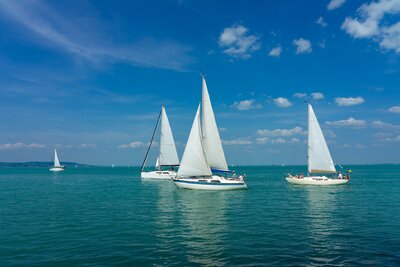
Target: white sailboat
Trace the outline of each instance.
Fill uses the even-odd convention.
[[[308,176],[306,177],[287,175],[286,180],[290,183],[304,185],[337,185],[344,184],[348,182],[348,180],[343,178],[341,179],[337,179],[329,178],[322,174],[335,174],[337,173],[325,139],[311,104],[308,104]]]
[[[155,127],[144,161],[141,168],[141,178],[146,179],[170,179],[176,176],[176,171],[174,170],[174,166],[179,166],[179,161],[176,149],[175,143],[172,132],[166,112],[163,105]],[[160,121],[160,148],[156,163],[156,171],[145,171],[145,166],[148,156],[148,154],[153,143],[154,136]],[[170,169],[168,170],[163,169],[162,167],[170,167]]]
[[[50,171],[58,172],[59,171],[64,171],[65,169],[65,167],[60,164],[57,153],[56,148],[54,151],[54,166],[50,168]]]
[[[226,190],[245,189],[247,186],[242,175],[237,177],[230,172],[227,165],[212,107],[204,77],[202,78],[202,101],[201,105],[202,117],[200,121],[200,105],[199,105],[186,146],[182,159],[181,164],[176,177],[173,179],[176,185],[181,188],[204,190]]]

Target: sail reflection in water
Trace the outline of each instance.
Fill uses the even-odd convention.
[[[337,214],[338,205],[345,205],[345,203],[339,203],[339,199],[336,198],[337,194],[344,193],[342,192],[349,189],[345,187],[307,187],[305,196],[307,200],[306,203],[305,220],[306,230],[308,230],[309,244],[310,253],[307,256],[312,264],[310,265],[333,264],[341,262],[340,256],[337,251],[349,249],[349,248],[335,242],[334,236],[341,234],[346,226],[347,222]]]
[[[189,191],[183,190],[178,192],[177,197],[178,203],[180,224],[182,228],[182,235],[183,238],[181,246],[186,247],[186,256],[188,261],[194,264],[199,264],[207,266],[217,266],[226,265],[228,260],[224,255],[226,248],[223,242],[227,240],[226,236],[228,232],[226,218],[226,212],[227,192],[218,192],[218,193],[199,191]]]

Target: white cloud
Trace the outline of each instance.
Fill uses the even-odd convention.
[[[279,138],[271,140],[271,143],[274,144],[281,144],[286,143],[286,140],[285,140],[281,138]]]
[[[324,99],[324,95],[320,92],[315,92],[311,94],[312,98],[314,99],[312,100],[320,100]]]
[[[287,98],[279,97],[274,99],[273,100],[273,101],[278,107],[285,108],[292,106],[292,104]]]
[[[96,148],[96,145],[94,144],[83,143],[83,144],[78,145],[78,148]]]
[[[328,121],[324,122],[328,125],[339,126],[362,127],[366,126],[366,121],[362,120],[358,120],[352,117],[349,118],[344,120],[332,121]]]
[[[139,66],[161,68],[179,70],[183,70],[192,60],[187,54],[192,49],[175,41],[167,40],[162,40],[142,39],[137,42],[122,46],[110,41],[114,39],[110,32],[99,31],[108,27],[102,27],[101,22],[94,17],[88,18],[89,17],[67,16],[68,12],[51,7],[51,1],[47,3],[43,1],[0,1],[0,13],[6,14],[6,17],[18,23],[34,34],[21,34],[21,36],[27,37],[48,47],[54,48],[64,53],[72,55],[76,58],[94,64],[111,62],[115,61],[128,63]]]
[[[305,135],[306,133],[307,132],[302,129],[304,128],[299,127],[295,127],[291,129],[281,129],[267,130],[265,129],[261,130],[257,130],[257,132],[256,133],[261,136],[278,136],[282,137],[284,136],[301,135]]]
[[[320,17],[316,20],[316,24],[320,25],[322,27],[327,27],[328,25],[328,24],[324,19],[322,16]]]
[[[234,108],[241,111],[245,110],[256,109],[262,108],[262,105],[260,104],[255,103],[255,100],[253,99],[251,99],[249,100],[235,101],[230,107]]]
[[[25,144],[20,142],[16,143],[10,143],[0,144],[0,150],[12,150],[26,148],[32,149],[36,149],[45,148],[46,146],[47,145],[34,143],[29,144]]]
[[[298,98],[306,98],[307,94],[305,93],[295,92],[297,93],[295,93],[291,96]]]
[[[371,123],[371,126],[375,128],[380,128],[387,129],[396,130],[400,129],[400,125],[396,125],[384,122],[380,120],[376,120]]]
[[[139,148],[144,147],[147,145],[144,143],[139,141],[135,141],[133,142],[132,142],[128,144],[122,144],[117,147],[120,148],[125,149],[128,148]]]
[[[364,98],[360,97],[354,97],[356,98],[350,97],[346,98],[342,97],[337,97],[339,98],[335,98],[335,103],[339,106],[348,106],[357,105],[361,104],[365,102]]]
[[[333,10],[338,8],[343,5],[346,1],[347,0],[331,0],[328,5],[327,8],[329,10]]]
[[[358,17],[354,18],[350,17],[346,18],[341,27],[344,30],[350,35],[355,38],[372,38],[373,41],[378,42],[380,47],[384,50],[393,50],[398,53],[400,53],[400,21],[390,25],[383,19],[387,15],[392,15],[400,13],[400,0],[379,0],[370,3],[361,5],[358,9]]]
[[[300,39],[296,39],[292,42],[295,47],[296,45],[296,54],[311,53],[312,51],[312,46],[310,41],[306,39],[302,38],[298,38]]]
[[[267,137],[261,137],[256,139],[257,144],[265,144],[269,142],[267,141],[271,140]]]
[[[222,144],[227,145],[250,145],[252,144],[251,140],[250,140],[243,138],[238,138],[240,139],[228,140],[221,140]]]
[[[270,50],[269,54],[267,55],[274,57],[278,57],[280,56],[282,51],[282,47],[280,46],[278,46]]]
[[[389,107],[388,111],[394,113],[400,113],[400,106],[394,106],[390,108]]]
[[[219,129],[220,132],[224,132],[227,131],[227,128],[221,127]]]
[[[242,25],[237,24],[230,27],[225,28],[220,35],[218,43],[221,48],[224,48],[223,52],[228,55],[234,57],[241,58],[245,59],[251,57],[251,53],[255,51],[260,49],[261,45],[260,41],[258,36],[254,35],[248,35],[248,29]]]

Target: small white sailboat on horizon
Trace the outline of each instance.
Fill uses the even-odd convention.
[[[179,160],[172,132],[166,112],[165,108],[166,107],[162,106],[151,140],[148,148],[146,154],[145,158],[141,167],[141,179],[166,179],[170,180],[171,178],[176,176],[176,172],[173,168],[179,166]],[[155,165],[156,171],[144,171],[150,149],[153,143],[154,137],[159,124],[160,124],[160,147],[159,154]],[[163,169],[162,167],[170,167],[170,169],[168,170]]]
[[[57,153],[56,148],[54,151],[54,166],[49,169],[49,170],[54,172],[63,171],[65,170],[65,167],[60,164]]]
[[[188,139],[182,159],[180,167],[176,176],[173,180],[178,187],[187,189],[208,190],[227,190],[246,189],[247,186],[244,180],[244,175],[237,176],[228,169],[219,133],[211,103],[206,83],[204,77],[202,77],[202,101],[197,110]],[[200,118],[200,108],[202,113]]]
[[[340,179],[330,178],[322,174],[330,174],[332,175],[337,173],[325,139],[313,109],[310,103],[308,103],[308,175],[304,177],[298,175],[294,176],[289,174],[286,179],[289,183],[303,185],[338,185],[347,183],[349,180],[343,177]],[[338,176],[342,176],[340,172]]]

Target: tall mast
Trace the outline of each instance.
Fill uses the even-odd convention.
[[[154,129],[151,139],[151,140],[148,147],[144,160],[141,167],[141,171],[143,171],[145,165],[147,160],[150,149],[155,135],[155,133],[157,129],[161,116],[162,110],[161,110],[158,117],[157,122]]]

